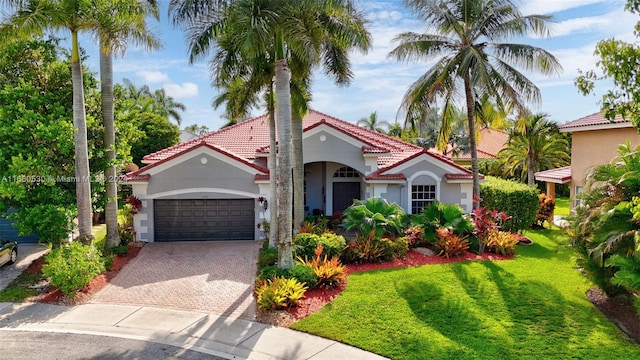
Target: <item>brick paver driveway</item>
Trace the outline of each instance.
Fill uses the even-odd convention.
[[[256,270],[256,258],[259,248],[255,241],[218,241],[216,242],[187,242],[149,243],[144,246],[138,256],[125,266],[105,288],[98,292],[91,302],[98,303],[112,303],[153,306],[202,311],[227,316],[253,319],[255,315],[255,306],[252,293]]]

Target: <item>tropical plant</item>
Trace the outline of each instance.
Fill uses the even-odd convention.
[[[481,207],[475,209],[472,211],[473,233],[476,237],[478,241],[478,250],[481,255],[484,251],[486,243],[491,234],[499,230],[502,224],[511,218],[505,214],[497,210],[491,210]]]
[[[310,260],[298,259],[304,264],[312,269],[317,278],[317,285],[320,287],[329,288],[333,288],[343,284],[346,278],[346,267],[340,263],[338,256],[333,256],[330,260],[327,255],[323,255],[323,248],[320,244],[315,250],[315,256]]]
[[[355,200],[353,205],[344,210],[343,217],[343,224],[347,230],[355,229],[361,235],[368,236],[372,231],[375,237],[379,238],[385,235],[398,235],[402,233],[405,214],[404,210],[397,203],[389,203],[386,199],[379,197],[375,197],[364,200]]]
[[[537,214],[536,213],[535,225],[541,228],[543,227],[545,221],[551,221],[550,217],[551,217],[554,211],[555,207],[555,202],[554,198],[550,197],[542,193],[538,195],[539,199],[539,208]]]
[[[525,178],[529,185],[535,185],[535,172],[565,166],[570,163],[570,149],[568,141],[558,131],[558,126],[547,119],[548,115],[544,114],[536,114],[516,122],[516,128],[510,133],[508,145],[497,153],[497,157],[502,165],[505,177],[515,175],[524,182]]]
[[[381,133],[386,133],[384,127],[390,128],[391,126],[389,122],[379,119],[376,110],[367,117],[363,117],[357,121],[357,125],[363,127],[367,129]]]
[[[308,288],[313,288],[317,286],[318,278],[311,267],[302,263],[297,262],[291,269],[279,269],[276,265],[272,265],[262,268],[258,276],[258,280],[264,280],[271,279],[275,277],[278,277],[296,280]]]
[[[608,164],[595,167],[587,177],[588,191],[583,195],[584,206],[576,208],[576,214],[572,219],[569,231],[576,254],[576,263],[587,277],[610,296],[624,295],[638,290],[634,286],[636,277],[640,276],[636,264],[640,243],[640,199],[637,195],[640,188],[640,147],[632,147],[628,144],[618,146],[618,157]]]
[[[452,230],[445,228],[441,228],[436,231],[438,238],[433,244],[434,248],[438,255],[448,258],[459,255],[463,253],[469,249],[469,242],[466,237],[463,237],[454,233]]]
[[[448,1],[444,0],[404,0],[405,4],[433,29],[434,33],[421,34],[410,32],[399,34],[394,40],[400,43],[388,56],[401,61],[425,60],[438,59],[431,68],[408,88],[400,108],[410,111],[415,108],[422,109],[438,99],[444,100],[445,106],[455,102],[457,93],[463,93],[466,105],[473,178],[473,197],[478,198],[480,194],[477,149],[475,133],[476,125],[476,99],[487,98],[503,109],[505,103],[523,108],[522,104],[527,100],[540,101],[540,92],[536,86],[513,66],[521,66],[528,71],[539,71],[546,75],[557,73],[561,67],[557,59],[544,49],[524,44],[513,44],[504,42],[511,37],[532,34],[548,36],[546,23],[551,17],[542,15],[522,15],[511,0]]]
[[[486,247],[488,251],[504,255],[509,255],[515,253],[515,247],[520,240],[520,238],[509,232],[495,230],[490,233],[486,240]]]
[[[303,297],[307,288],[295,279],[276,277],[276,278],[259,281],[255,291],[258,306],[263,309],[274,310],[295,307]]]
[[[186,111],[186,107],[183,103],[178,102],[172,97],[166,94],[166,90],[164,88],[160,88],[153,92],[153,97],[155,100],[155,113],[167,118],[173,118],[178,126],[179,127],[182,122],[182,118],[178,111]]]
[[[418,223],[421,224],[425,240],[432,242],[438,239],[437,231],[443,228],[451,230],[455,234],[460,235],[464,235],[470,232],[473,228],[471,221],[463,212],[459,205],[455,204],[444,204],[436,202],[424,208],[421,214],[414,220]]]
[[[294,256],[304,259],[308,259],[313,257],[318,246],[322,246],[323,250],[323,255],[327,255],[329,257],[340,256],[346,245],[346,241],[344,237],[330,232],[327,232],[319,235],[311,233],[298,233],[294,239]]]

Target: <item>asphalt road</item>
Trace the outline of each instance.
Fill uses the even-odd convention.
[[[113,337],[90,335],[69,334],[38,332],[10,331],[0,331],[0,359],[24,360],[41,359],[53,360],[58,359],[72,360],[87,359],[110,359],[171,360],[175,359],[194,360],[220,360],[225,359],[220,357],[167,345],[151,342]]]

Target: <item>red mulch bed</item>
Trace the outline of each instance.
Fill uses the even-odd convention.
[[[640,343],[640,317],[633,305],[617,301],[608,297],[600,288],[593,288],[585,292],[590,301],[611,321],[615,324],[635,342]]]
[[[129,250],[127,254],[122,256],[117,256],[113,258],[112,265],[109,271],[99,275],[82,289],[78,291],[74,297],[66,296],[58,289],[46,283],[42,283],[43,287],[39,294],[28,299],[27,301],[61,305],[77,305],[87,303],[92,297],[96,293],[106,286],[122,268],[126,264],[132,259],[136,257],[144,243],[134,243],[129,246]],[[25,271],[34,274],[41,273],[42,266],[46,263],[43,256],[33,262]]]
[[[257,317],[258,321],[267,323],[278,326],[289,326],[294,322],[312,314],[318,311],[326,304],[334,300],[344,289],[346,283],[339,287],[334,289],[315,288],[307,291],[304,297],[297,307],[286,310],[276,311],[265,311],[258,308]],[[391,262],[358,264],[351,264],[347,265],[347,275],[353,273],[373,270],[397,268],[402,268],[432,264],[440,264],[464,261],[491,260],[502,260],[514,258],[512,254],[507,256],[487,253],[480,255],[468,251],[461,255],[452,257],[448,259],[437,255],[431,256],[427,256],[412,249],[408,252],[404,258],[398,258]]]

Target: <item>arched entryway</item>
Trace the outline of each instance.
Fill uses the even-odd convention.
[[[334,172],[332,185],[333,189],[332,209],[333,213],[337,212],[341,213],[352,204],[354,199],[361,199],[361,177],[358,171],[345,165]]]
[[[332,162],[315,162],[305,164],[305,213],[308,215],[331,215],[337,212],[343,212],[346,208],[352,204],[354,199],[362,199],[364,186],[363,184],[364,176],[360,171],[348,165]]]

